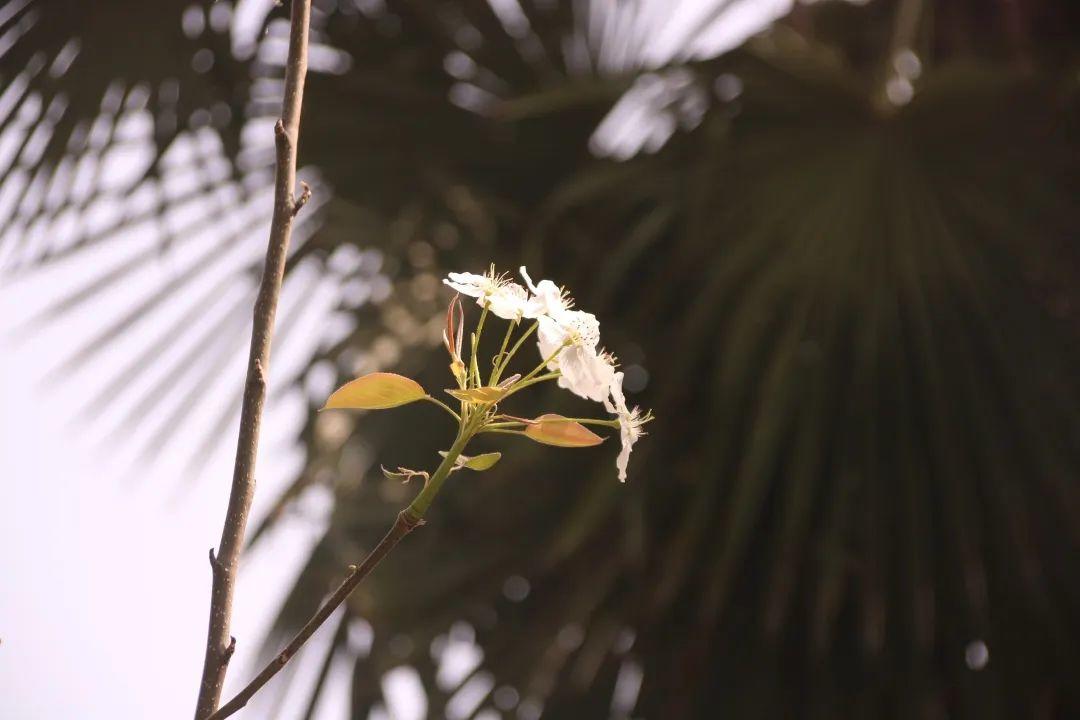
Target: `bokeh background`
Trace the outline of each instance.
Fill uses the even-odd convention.
[[[659,416],[633,456],[629,483],[616,483],[612,447],[566,452],[498,441],[505,459],[491,472],[454,479],[428,517],[244,716],[251,718],[1065,718],[1080,715],[1080,376],[1080,194],[1080,6],[1069,0],[316,0],[299,173],[315,190],[296,231],[278,323],[251,547],[239,591],[230,690],[314,611],[326,591],[380,536],[415,489],[382,479],[379,464],[429,467],[453,432],[430,406],[366,415],[314,413],[337,383],[376,369],[402,371],[434,389],[447,384],[441,337],[445,270],[528,267],[565,285],[601,320],[605,345],[621,359],[631,397]],[[0,5],[0,572],[0,716],[13,718],[188,717],[194,702],[210,591],[205,549],[216,543],[228,488],[250,319],[271,206],[272,127],[280,100],[288,9],[269,1],[7,0]],[[541,390],[520,400],[522,412],[581,410],[568,394]]]

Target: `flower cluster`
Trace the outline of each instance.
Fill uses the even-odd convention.
[[[444,391],[455,401],[448,403],[430,393],[416,380],[391,372],[372,372],[347,382],[329,396],[322,410],[380,411],[420,402],[431,402],[452,417],[457,426],[456,436],[433,472],[399,466],[395,471],[382,467],[385,480],[408,483],[419,477],[424,485],[408,505],[399,512],[396,524],[363,564],[369,568],[405,534],[422,524],[437,495],[454,472],[485,472],[500,462],[502,452],[466,455],[470,442],[482,433],[512,434],[539,443],[573,449],[599,445],[604,439],[585,426],[591,425],[619,429],[622,448],[616,461],[620,482],[626,479],[630,452],[653,415],[627,407],[623,389],[623,373],[617,371],[614,357],[600,348],[599,323],[594,315],[574,308],[569,294],[549,279],[534,283],[523,266],[520,270],[525,287],[491,268],[486,274],[449,273],[444,283],[457,291],[447,308],[442,340],[450,357],[449,369],[457,386]],[[577,395],[602,404],[615,418],[569,418],[550,412],[527,418],[506,414],[502,407],[510,396],[533,385],[553,381]],[[480,362],[481,340],[489,314],[508,321],[499,351],[488,361]],[[541,360],[529,373],[505,375],[517,352],[534,333]],[[482,311],[467,344],[463,295],[475,298]],[[356,567],[344,586],[347,594],[364,575]],[[522,330],[524,320],[532,321]]]
[[[622,448],[617,463],[620,480],[625,482],[629,455],[634,444],[643,433],[643,425],[652,419],[651,414],[627,408],[622,386],[623,374],[616,371],[615,357],[600,348],[599,322],[593,314],[573,308],[573,301],[565,290],[546,278],[535,284],[524,266],[519,270],[527,288],[491,268],[487,274],[449,273],[444,283],[461,294],[474,298],[485,311],[516,324],[526,319],[533,320],[542,367],[550,371],[559,386],[583,398],[601,403],[616,417],[613,421],[595,421],[620,427]]]
[[[525,287],[491,268],[486,274],[450,273],[444,283],[457,291],[447,308],[442,340],[450,357],[449,369],[457,386],[444,391],[454,402],[448,403],[430,393],[416,380],[391,372],[372,372],[347,382],[329,396],[322,410],[380,411],[420,402],[431,402],[452,417],[457,426],[456,436],[433,472],[399,466],[395,471],[382,467],[385,480],[408,483],[419,477],[424,485],[407,506],[398,513],[396,524],[362,565],[369,569],[405,534],[422,524],[437,495],[454,472],[485,472],[500,462],[502,452],[466,455],[470,442],[482,433],[512,434],[539,443],[573,449],[599,445],[604,439],[585,426],[591,425],[618,429],[622,446],[616,462],[620,482],[626,479],[630,452],[653,415],[627,407],[623,389],[623,373],[617,371],[614,357],[600,348],[599,323],[594,315],[574,308],[569,294],[549,279],[534,283],[523,266],[520,270]],[[533,385],[553,381],[577,395],[602,404],[615,418],[569,418],[550,412],[527,418],[506,414],[502,407],[510,396]],[[489,361],[480,362],[481,340],[489,314],[508,321],[500,348]],[[517,352],[534,333],[541,360],[530,372],[505,376]],[[475,298],[482,310],[467,345],[463,295]],[[344,587],[347,594],[364,575],[355,566]],[[522,330],[524,320],[532,321]]]

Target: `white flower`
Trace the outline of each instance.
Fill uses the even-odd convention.
[[[517,321],[523,318],[536,318],[542,311],[542,305],[519,284],[508,280],[504,276],[496,275],[493,268],[488,273],[481,275],[470,273],[448,273],[448,277],[442,282],[458,292],[468,296],[477,298],[477,304],[488,307],[491,312],[502,319]]]
[[[523,318],[535,318],[540,314],[541,309],[535,298],[531,298],[525,288],[514,282],[504,281],[496,291],[487,297],[489,310],[498,317],[506,320],[519,321]]]
[[[494,292],[498,286],[497,278],[490,272],[481,276],[473,273],[461,273],[449,272],[447,278],[443,280],[444,284],[465,295],[473,297],[481,297]]]
[[[521,266],[519,271],[533,295],[540,308],[538,315],[547,315],[555,318],[562,313],[570,310],[573,305],[573,301],[567,293],[550,280],[541,280],[539,284],[534,284],[525,267]]]
[[[637,406],[628,411],[622,387],[624,373],[616,372],[610,385],[610,399],[604,398],[604,404],[608,411],[616,414],[620,426],[621,450],[616,461],[620,481],[625,482],[627,475],[627,468],[630,454],[634,444],[644,433],[642,427],[653,418],[649,412],[643,415]]]
[[[559,386],[570,390],[580,396],[600,403],[607,394],[615,374],[614,360],[611,355],[605,353],[597,354],[579,347],[571,347],[562,360],[562,374],[557,382]]]
[[[542,358],[548,361],[549,369],[562,371],[557,384],[584,398],[599,402],[606,401],[614,374],[614,362],[610,355],[598,352],[599,336],[599,323],[593,314],[580,311],[564,310],[555,317],[543,315],[538,318],[538,347]]]

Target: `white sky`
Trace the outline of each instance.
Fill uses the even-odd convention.
[[[216,454],[199,477],[184,477],[183,449],[168,450],[145,474],[124,466],[125,437],[109,446],[89,442],[85,429],[70,424],[82,389],[100,384],[105,377],[85,376],[51,389],[43,386],[42,372],[71,350],[77,337],[95,328],[94,316],[83,312],[71,321],[44,328],[27,342],[0,341],[0,591],[0,716],[7,718],[187,718],[191,713],[201,666],[209,595],[208,548],[217,544],[231,473],[231,446]],[[239,649],[229,677],[233,687],[253,670],[251,655],[322,525],[319,518],[295,517],[243,566],[233,621]],[[259,507],[264,507],[295,470],[298,457],[292,446],[298,409],[286,402],[270,405],[265,420],[259,474]],[[59,273],[0,288],[0,315],[4,330],[52,295]],[[340,701],[321,718],[345,718],[343,693],[327,693]],[[105,367],[119,361],[119,348],[101,360]]]

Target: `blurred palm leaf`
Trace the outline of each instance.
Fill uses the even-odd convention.
[[[660,4],[465,0],[426,2],[325,3],[315,20],[329,71],[310,80],[302,154],[334,192],[298,257],[322,257],[352,324],[320,347],[298,381],[333,368],[339,379],[390,365],[436,388],[446,363],[436,350],[442,268],[539,263],[605,321],[605,338],[660,419],[634,459],[630,485],[615,484],[607,451],[554,453],[514,447],[497,469],[449,487],[424,528],[354,597],[326,658],[354,657],[353,717],[364,718],[383,701],[379,677],[406,664],[424,681],[430,714],[463,717],[482,712],[554,717],[871,716],[1064,717],[1078,710],[1080,583],[1071,565],[1080,547],[1076,360],[1077,168],[1075,14],[1066,4],[1013,3],[987,14],[974,4],[887,3],[802,7],[768,33],[712,60],[699,38],[738,19],[738,1],[664,13]],[[377,539],[411,490],[380,479],[378,463],[423,467],[448,430],[422,408],[404,408],[376,419],[308,414],[305,470],[255,533],[256,542],[286,507],[313,487],[330,487],[336,500],[331,524],[285,604],[268,648],[309,616],[341,569]],[[255,85],[232,79],[221,87],[245,109],[222,126],[223,158],[244,158],[242,134],[274,109],[272,98],[253,99]],[[384,302],[356,304],[357,281],[375,282],[365,250],[374,244],[387,254],[381,272],[395,290]],[[449,657],[474,633],[484,659],[455,677]],[[361,618],[375,628],[370,647],[359,652],[349,638]],[[208,351],[185,358],[181,366],[217,366]],[[143,63],[149,81],[181,69]],[[263,158],[231,171],[247,177],[266,166]],[[94,280],[103,287],[124,278],[124,267]],[[543,407],[557,412],[565,402],[552,394]],[[101,23],[102,43],[120,23]],[[64,162],[46,153],[29,165]]]

